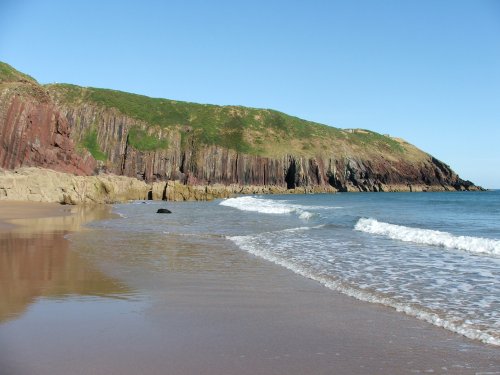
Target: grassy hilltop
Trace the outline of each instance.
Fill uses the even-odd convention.
[[[123,114],[152,126],[163,128],[178,128],[185,133],[193,132],[200,143],[207,145],[216,145],[235,150],[242,153],[264,156],[274,156],[284,153],[292,153],[306,156],[326,152],[333,147],[339,149],[351,144],[361,147],[376,147],[379,151],[398,152],[404,151],[401,142],[368,130],[351,132],[301,119],[271,109],[259,109],[240,106],[223,106],[192,103],[159,98],[154,98],[113,90],[78,86],[67,84],[53,84],[45,86],[59,102],[69,106],[78,106],[86,103],[103,107],[116,109]],[[148,140],[144,134],[141,142],[137,142],[137,148],[143,152],[167,146],[160,141],[155,143],[154,137]]]
[[[16,70],[7,64],[0,62],[0,112],[5,118],[10,134],[4,141],[4,163],[23,162],[27,156],[13,152],[12,138],[30,156],[37,139],[19,138],[12,126],[26,126],[26,132],[35,134],[30,122],[16,123],[28,116],[34,120],[39,119],[38,113],[45,111],[44,124],[55,129],[67,127],[71,142],[75,142],[80,155],[85,155],[84,148],[109,171],[151,181],[177,179],[204,184],[218,183],[251,185],[306,186],[332,187],[340,191],[405,191],[437,189],[469,189],[475,186],[470,182],[461,180],[449,166],[403,140],[361,129],[341,129],[301,119],[275,110],[244,107],[201,104],[145,96],[113,90],[64,84],[41,85],[31,77]],[[60,147],[62,140],[54,134],[53,147]],[[61,116],[61,122],[50,123]]]
[[[5,63],[0,61],[0,84],[11,82],[28,81],[33,83],[37,83],[34,78],[26,74],[20,72],[15,69],[11,66]]]
[[[169,128],[178,128],[184,133],[193,133],[199,143],[206,145],[216,145],[243,153],[271,157],[285,153],[307,156],[329,152],[332,148],[337,150],[355,147],[359,149],[374,148],[382,152],[399,153],[404,151],[401,141],[367,130],[357,130],[352,132],[305,120],[270,109],[259,109],[240,106],[225,106],[201,104],[150,97],[114,90],[79,86],[70,84],[50,84],[41,86],[60,103],[70,106],[75,106],[88,104],[117,110],[124,115],[140,121],[152,127]],[[168,142],[150,136],[140,129],[134,129],[131,135],[137,149],[145,152],[167,147]],[[38,86],[36,80],[5,63],[0,62],[0,84],[19,82],[30,83]],[[90,133],[84,143],[92,152],[95,141]],[[103,159],[103,154],[97,155],[99,159]]]

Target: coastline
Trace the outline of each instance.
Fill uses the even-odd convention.
[[[208,201],[243,194],[300,194],[354,192],[403,192],[484,191],[481,187],[472,186],[466,189],[462,187],[458,189],[451,185],[393,184],[380,184],[372,190],[368,190],[364,187],[347,187],[339,190],[327,183],[315,185],[296,186],[290,189],[285,185],[252,185],[228,184],[185,184],[178,180],[172,180],[149,182],[132,177],[110,174],[102,174],[90,176],[78,176],[53,170],[35,167],[24,167],[14,171],[0,169],[0,201],[17,201],[59,203],[72,205],[91,204],[109,204],[134,200],[200,201]]]
[[[24,309],[13,305],[18,310],[0,323],[0,363],[8,375],[25,374],[65,374],[70,369],[79,369],[78,374],[163,374],[167,371],[174,374],[206,373],[211,374],[269,374],[274,373],[305,374],[426,373],[474,374],[481,371],[491,373],[500,367],[497,348],[478,343],[396,312],[389,308],[360,301],[330,290],[317,283],[240,250],[223,238],[215,238],[200,244],[187,244],[182,237],[170,236],[164,241],[165,251],[176,254],[176,262],[167,274],[129,266],[127,262],[115,264],[102,254],[109,254],[106,244],[89,259],[84,251],[93,252],[89,247],[76,248],[78,243],[63,238],[68,229],[78,227],[73,223],[103,215],[70,213],[67,206],[12,203],[9,224],[18,226],[2,231],[0,239],[11,238],[2,252],[24,253],[13,264],[18,272],[2,275],[13,295],[4,302],[19,301],[19,295],[23,295]],[[0,202],[1,219],[9,219],[6,203]],[[26,294],[26,272],[35,274],[29,279],[30,293]],[[32,225],[45,219],[46,225]],[[30,268],[22,269],[23,263],[30,263]],[[185,209],[180,202],[175,210]],[[33,258],[33,251],[37,251],[39,257]],[[38,216],[30,221],[26,216]]]
[[[30,219],[35,219],[61,217],[71,215],[71,209],[56,203],[35,202],[37,203],[26,201],[0,201],[0,231],[13,230],[17,225],[13,223],[17,220]]]
[[[65,237],[67,233],[82,230],[82,225],[93,220],[110,216],[109,207],[101,206],[90,208],[71,206],[66,206],[55,203],[8,201],[0,201],[0,324],[7,321],[14,320],[26,312],[29,307],[39,299],[58,295],[68,290],[68,286],[83,285],[86,274],[91,273],[89,265],[84,262],[74,253],[70,251],[70,245]],[[74,274],[68,274],[68,269],[78,271]]]

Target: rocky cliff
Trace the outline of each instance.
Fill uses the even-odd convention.
[[[74,139],[81,144],[90,133],[95,132],[96,142],[107,157],[101,164],[102,168],[113,173],[139,178],[149,182],[168,180],[176,180],[188,185],[211,185],[215,184],[234,185],[274,186],[288,189],[303,188],[338,191],[422,191],[467,190],[476,188],[472,183],[461,179],[450,167],[401,139],[387,137],[361,129],[346,131],[336,129],[330,134],[314,135],[314,127],[306,134],[294,139],[287,139],[286,132],[273,129],[261,129],[257,136],[253,129],[243,129],[241,137],[247,141],[248,150],[240,150],[236,147],[226,147],[218,142],[202,142],[205,135],[189,122],[169,125],[153,124],[111,106],[89,99],[84,89],[72,87],[72,95],[81,95],[76,101],[69,101],[65,86],[49,86],[48,90],[70,125]],[[138,132],[152,143],[162,143],[166,146],[146,149],[134,138]],[[241,109],[235,118],[255,116],[251,110]],[[233,136],[222,131],[219,137]],[[256,138],[260,138],[261,143],[253,142]]]
[[[84,175],[91,174],[95,168],[96,162],[87,151],[83,150],[78,154],[73,141],[70,137],[70,129],[66,118],[61,115],[45,89],[28,77],[20,74],[5,75],[5,71],[8,67],[0,66],[0,167],[10,169],[26,166],[37,166]]]
[[[110,90],[80,87],[72,85],[50,85],[44,86],[14,70],[15,80],[11,77],[0,83],[0,167],[11,168],[27,165],[36,165],[79,174],[105,172],[137,178],[155,186],[155,197],[181,199],[179,194],[169,193],[166,181],[177,181],[176,186],[192,187],[183,194],[194,199],[204,187],[225,186],[224,191],[242,191],[251,186],[251,191],[406,191],[473,190],[478,189],[472,182],[461,180],[448,165],[402,140],[360,129],[343,130],[295,118],[276,111],[232,106],[214,106],[152,98]]]

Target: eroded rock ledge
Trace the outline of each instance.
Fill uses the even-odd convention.
[[[134,200],[202,201],[228,197],[239,194],[296,194],[319,193],[334,193],[338,190],[331,186],[309,186],[290,189],[284,186],[248,185],[243,186],[237,184],[225,185],[221,184],[207,185],[187,185],[179,181],[173,181],[148,183],[135,178],[110,174],[102,174],[95,176],[79,176],[47,169],[31,167],[26,167],[14,171],[0,170],[0,200],[44,202],[49,202],[65,204],[100,204],[124,202]],[[441,191],[454,190],[449,186],[403,185],[383,185],[383,191],[397,192],[424,191]]]
[[[0,170],[0,200],[44,202],[67,204],[99,204],[125,202],[132,200],[143,200],[147,199],[177,201],[210,200],[218,198],[224,198],[237,194],[277,194],[315,192],[333,192],[333,189],[317,188],[313,190],[299,189],[290,190],[285,187],[267,186],[247,186],[214,184],[210,186],[190,185],[184,185],[178,181],[158,182],[149,184],[139,179],[109,174],[103,174],[95,176],[79,176],[47,169],[31,167],[26,167],[14,171]]]
[[[0,171],[0,200],[28,201],[41,202],[50,202],[66,204],[107,203],[113,203],[139,199],[146,199],[150,190],[150,186],[144,182],[133,178],[111,175],[87,176],[79,176],[47,169],[29,167],[12,171],[4,170]]]

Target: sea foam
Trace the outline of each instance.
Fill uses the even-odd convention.
[[[243,197],[231,198],[223,200],[219,205],[235,208],[239,210],[256,212],[266,214],[296,214],[302,219],[307,220],[314,216],[314,213],[308,211],[300,206],[274,200],[258,198],[250,196],[245,196]]]
[[[409,227],[382,222],[369,218],[360,218],[353,229],[364,232],[384,236],[393,239],[421,244],[440,246],[453,249],[457,249],[473,253],[494,256],[500,256],[500,240],[468,236],[458,236],[445,232],[434,230]]]
[[[273,252],[272,249],[263,248],[255,244],[256,236],[227,236],[226,238],[230,240],[234,243],[241,249],[266,260],[286,268],[297,274],[316,281],[328,288],[342,293],[360,300],[372,303],[385,305],[408,315],[446,329],[472,339],[478,340],[491,345],[500,346],[500,336],[483,331],[471,326],[466,321],[459,322],[456,318],[444,316],[420,307],[410,303],[403,303],[387,296],[380,295],[369,291],[358,288],[322,274],[315,271],[299,260],[289,259],[283,257]],[[304,228],[295,228],[295,230],[300,230]]]

